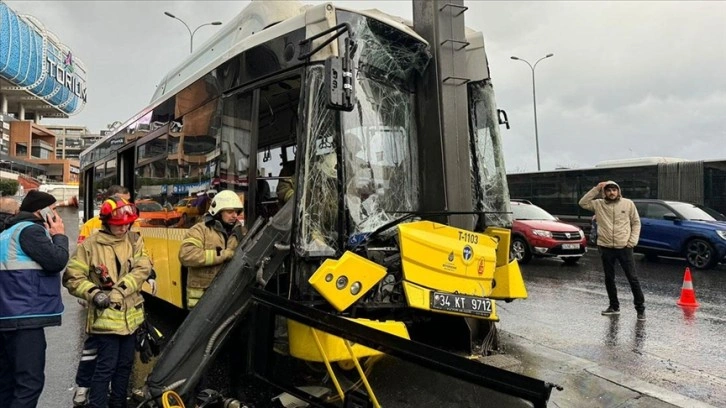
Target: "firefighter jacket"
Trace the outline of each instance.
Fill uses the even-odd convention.
[[[237,223],[228,234],[220,221],[206,213],[202,221],[192,226],[186,234],[180,247],[179,258],[181,264],[188,268],[187,283],[187,304],[189,308],[193,308],[209,286],[225,262],[230,259],[224,253],[226,249],[235,250],[239,244],[245,232],[241,224]]]
[[[0,234],[0,331],[12,331],[20,329],[32,329],[60,325],[62,313],[64,309],[60,291],[60,274],[68,260],[68,240],[63,234],[57,234],[51,237],[48,230],[39,225],[42,221],[30,213],[22,212],[9,220],[7,229]]]
[[[622,197],[619,186],[618,187],[618,197],[614,200],[610,201],[600,198],[601,191],[596,187],[593,188],[584,195],[578,203],[583,208],[595,212],[597,224],[597,245],[609,248],[632,248],[637,245],[641,228],[641,222],[635,204],[630,200]],[[615,182],[609,181],[606,183],[618,186]]]
[[[129,233],[121,237],[117,237],[103,230],[92,235],[78,245],[76,252],[70,261],[63,277],[63,284],[71,294],[87,301],[89,306],[87,310],[86,332],[90,334],[108,334],[131,335],[144,320],[143,298],[140,293],[143,282],[147,279],[151,271],[151,264],[141,239],[133,239]],[[97,308],[93,301],[94,296],[101,290],[105,291],[111,299],[111,306],[104,309]]]

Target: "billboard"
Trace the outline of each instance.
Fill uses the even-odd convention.
[[[80,112],[87,100],[86,71],[84,64],[64,45],[36,19],[31,16],[19,16],[4,3],[0,1],[0,76],[17,86],[17,90],[24,90],[40,98],[66,114],[70,115]]]

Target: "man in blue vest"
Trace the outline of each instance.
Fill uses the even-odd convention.
[[[6,228],[0,235],[0,403],[3,407],[16,408],[35,408],[44,386],[45,378],[44,374],[46,349],[45,326],[60,326],[63,309],[60,290],[61,274],[69,260],[69,245],[61,218],[50,207],[57,201],[52,195],[34,190],[26,195],[16,215],[8,220]]]

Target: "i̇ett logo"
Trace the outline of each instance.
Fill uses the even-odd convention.
[[[464,261],[467,262],[471,260],[473,256],[473,249],[468,245],[466,245],[463,249],[463,253],[462,253]]]

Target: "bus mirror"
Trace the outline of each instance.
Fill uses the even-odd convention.
[[[344,69],[351,66],[350,62],[336,56],[329,56],[325,62],[325,90],[327,101],[327,107],[334,110],[351,111],[354,109],[355,102],[352,70]]]

